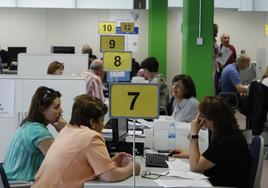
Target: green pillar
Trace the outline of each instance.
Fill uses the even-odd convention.
[[[212,77],[213,59],[213,29],[214,7],[214,0],[201,0],[202,3],[201,8],[201,36],[203,39],[203,45],[197,45],[197,39],[199,35],[199,4],[200,0],[183,0],[183,28],[182,61],[182,72],[190,75],[193,79],[195,83],[197,91],[197,97],[200,101],[204,96],[212,95],[213,85]]]
[[[148,57],[149,57],[153,56],[157,58],[159,62],[159,70],[162,74],[166,75],[167,59],[167,29],[168,7],[168,0],[149,0],[149,39],[148,44],[149,42]]]

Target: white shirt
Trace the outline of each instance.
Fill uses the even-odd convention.
[[[267,86],[268,88],[268,77],[267,77],[263,79],[261,83]]]
[[[185,122],[190,122],[195,118],[199,111],[198,107],[199,105],[199,103],[196,98],[192,97],[188,99],[185,98],[183,99],[178,103],[175,98],[173,105],[173,110],[174,108],[172,115],[176,121]]]

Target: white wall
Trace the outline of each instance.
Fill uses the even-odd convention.
[[[98,21],[116,20],[125,20],[131,18],[130,12],[134,10],[97,10],[75,9],[40,9],[0,8],[0,21],[1,25],[0,34],[0,44],[4,49],[8,46],[28,46],[28,53],[48,53],[50,50],[50,45],[74,45],[76,48],[76,52],[80,53],[81,47],[84,43],[88,43],[92,45],[95,54],[99,57],[101,57],[99,42],[99,37],[97,33],[97,25]],[[268,21],[268,13],[264,12],[243,12],[235,10],[219,9],[215,9],[215,21],[219,26],[219,35],[224,32],[229,32],[231,39],[231,43],[236,47],[238,54],[242,48],[255,60],[257,48],[268,48],[268,39],[264,35],[264,26]],[[182,8],[173,8],[169,10],[168,19],[168,52],[167,79],[169,83],[172,80],[173,76],[180,73],[182,40],[181,28],[182,18]],[[140,14],[137,24],[139,25],[139,44],[138,51],[132,55],[140,62],[147,57],[148,51],[148,11],[144,10],[134,11]]]
[[[80,53],[82,44],[89,43],[92,46],[94,54],[98,57],[102,56],[99,50],[100,48],[98,30],[97,26],[99,21],[119,20],[119,18],[124,19],[131,19],[130,12],[134,10],[103,10],[59,9],[40,9],[0,8],[0,21],[1,25],[0,36],[0,46],[5,49],[9,46],[27,46],[27,52],[32,53],[50,53],[50,45],[71,45],[76,47],[76,53]],[[141,61],[147,57],[148,49],[148,25],[147,27],[148,19],[148,12],[144,10],[136,11],[140,15],[137,23],[140,28],[138,37],[139,47],[138,51],[133,54],[133,57],[136,57],[138,61]]]

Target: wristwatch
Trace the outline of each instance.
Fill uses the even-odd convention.
[[[190,132],[187,136],[188,140],[191,141],[193,139],[198,139],[199,137],[199,135],[192,135]]]

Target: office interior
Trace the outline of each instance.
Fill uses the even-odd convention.
[[[149,30],[149,18],[148,1],[146,9],[137,9],[129,8],[128,5],[118,8],[110,3],[104,6],[100,2],[99,8],[86,8],[76,0],[73,6],[77,6],[79,8],[58,7],[46,8],[50,6],[42,6],[29,7],[30,3],[23,3],[23,0],[17,0],[13,8],[13,1],[8,5],[1,6],[0,1],[0,21],[1,25],[0,34],[0,49],[8,50],[8,47],[27,47],[27,54],[51,54],[51,46],[75,46],[75,54],[81,54],[81,49],[83,44],[89,44],[92,48],[95,55],[101,59],[102,55],[100,51],[100,37],[97,26],[99,21],[124,21],[133,20],[133,13],[139,15],[135,23],[139,30],[137,38],[138,46],[136,50],[131,53],[138,63],[148,57],[149,38],[148,40]],[[214,23],[218,23],[219,29],[217,39],[218,45],[220,42],[220,35],[227,32],[230,36],[230,43],[234,45],[238,54],[243,50],[251,57],[251,61],[256,64],[255,71],[255,79],[259,79],[268,64],[266,57],[268,53],[268,33],[265,32],[265,26],[268,25],[268,3],[265,1],[232,0],[226,1],[215,0],[214,19]],[[173,77],[179,73],[183,73],[182,66],[182,35],[183,8],[182,1],[173,1],[169,0],[167,27],[167,55],[166,70],[165,74],[167,83],[171,83]],[[267,170],[268,166],[267,161],[265,161],[262,178],[268,174]],[[268,187],[268,182],[263,178],[261,187]],[[243,119],[241,123],[245,123]],[[111,6],[112,8],[106,7]]]

